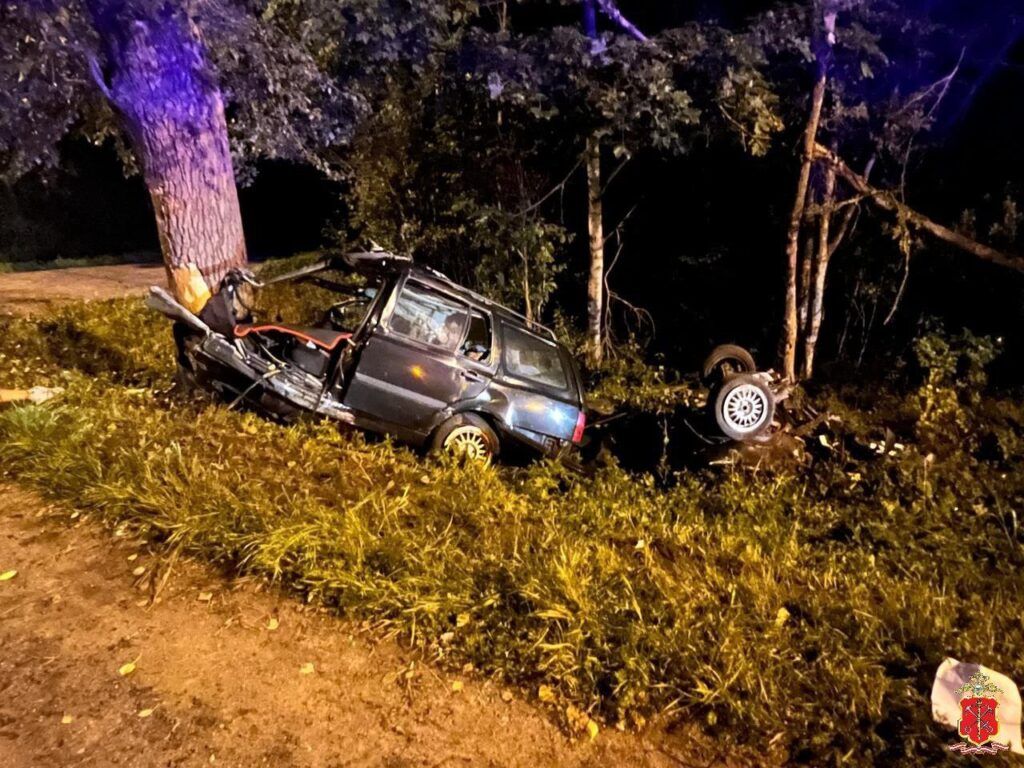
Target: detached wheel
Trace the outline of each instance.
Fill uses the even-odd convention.
[[[444,422],[436,431],[432,439],[430,449],[434,453],[445,453],[474,461],[488,462],[498,455],[500,446],[498,437],[485,420],[474,414],[458,414]]]
[[[714,415],[717,423],[723,434],[734,440],[740,441],[754,438],[764,432],[770,424],[774,415],[775,403],[774,395],[764,382],[752,374],[742,373],[734,376],[725,381],[717,393],[714,404]]]
[[[726,344],[715,347],[706,359],[702,367],[702,378],[705,383],[712,383],[723,382],[734,375],[742,373],[752,373],[756,371],[756,365],[753,357],[749,351],[737,345]]]

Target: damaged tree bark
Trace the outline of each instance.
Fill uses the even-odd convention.
[[[896,214],[912,225],[983,260],[1024,273],[1024,257],[1008,254],[974,240],[936,222],[901,202],[891,193],[874,187],[863,177],[855,172],[833,152],[820,144],[814,146],[814,155],[827,163],[847,183],[858,193],[870,199],[883,209]]]
[[[119,114],[139,161],[153,205],[159,239],[169,281],[177,299],[197,313],[216,290],[228,269],[246,264],[246,250],[221,92],[211,78],[198,29],[181,9],[167,3],[142,18],[131,13],[126,5],[112,0],[91,0],[88,6],[104,44],[106,73],[93,61],[93,78]]]

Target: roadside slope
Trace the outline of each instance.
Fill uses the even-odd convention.
[[[654,741],[606,731],[593,742],[570,742],[539,709],[470,674],[452,677],[414,660],[391,642],[369,639],[351,623],[308,610],[293,598],[262,590],[252,582],[231,581],[196,563],[178,561],[156,603],[147,606],[155,560],[140,541],[111,536],[80,517],[72,529],[53,518],[70,519],[71,510],[47,507],[36,494],[0,484],[0,572],[16,568],[18,575],[0,585],[0,764],[8,768],[59,766],[348,766],[676,766],[689,764],[660,736]],[[118,668],[134,660],[136,671],[122,677]]]

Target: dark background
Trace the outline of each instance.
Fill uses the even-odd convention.
[[[800,126],[790,126],[766,158],[757,158],[723,147],[699,148],[679,158],[639,154],[608,187],[604,223],[609,231],[635,206],[623,228],[624,248],[611,276],[612,289],[651,312],[655,327],[650,349],[678,368],[691,369],[712,342],[735,341],[752,346],[764,362],[773,359],[782,302],[782,249],[796,171],[796,145]],[[908,203],[946,225],[956,225],[965,210],[998,207],[1006,194],[1020,199],[1024,180],[1024,35],[1014,3],[916,2],[956,31],[949,50],[931,52],[954,63],[963,49],[965,60],[928,137],[928,147],[915,155],[910,170]],[[891,294],[902,275],[903,258],[882,229],[885,222],[866,205],[852,239],[835,254],[821,358],[844,369],[885,370],[905,357],[911,338],[935,323],[1005,338],[1002,371],[1012,372],[1024,346],[1024,276],[924,240],[915,254],[901,306],[888,325],[881,324],[891,307],[892,295],[859,300],[859,275],[868,263],[892,273]],[[69,139],[63,149],[64,167],[47,177],[30,176],[0,189],[0,260],[33,261],[158,251],[146,190],[138,177],[125,178],[114,149]],[[262,164],[254,182],[239,193],[251,258],[259,260],[316,248],[327,243],[326,231],[346,228],[345,185],[328,181],[309,168],[278,162]],[[640,27],[652,30],[698,18],[734,24],[768,4],[744,2],[660,2],[638,0],[620,3]],[[577,235],[569,248],[570,264],[553,304],[572,314],[582,314],[581,281],[585,266],[584,179],[579,171],[565,189],[562,222]],[[579,22],[577,8],[545,5],[518,11],[515,26]],[[867,334],[864,330],[872,306],[875,316]],[[608,260],[617,252],[615,240],[609,242]]]

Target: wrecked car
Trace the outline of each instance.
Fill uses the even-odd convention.
[[[196,386],[283,420],[304,412],[319,415],[372,432],[392,435],[412,445],[487,460],[517,448],[553,457],[581,443],[586,422],[580,372],[571,354],[550,330],[403,256],[374,251],[335,256],[261,283],[246,271],[234,270],[226,277],[221,289],[197,317],[164,289],[153,286],[146,304],[173,320],[180,376]],[[250,311],[252,292],[280,281],[313,281],[337,294],[339,301],[325,308],[322,320],[311,327],[261,320]],[[362,275],[366,284],[358,287],[329,278],[337,272]]]

